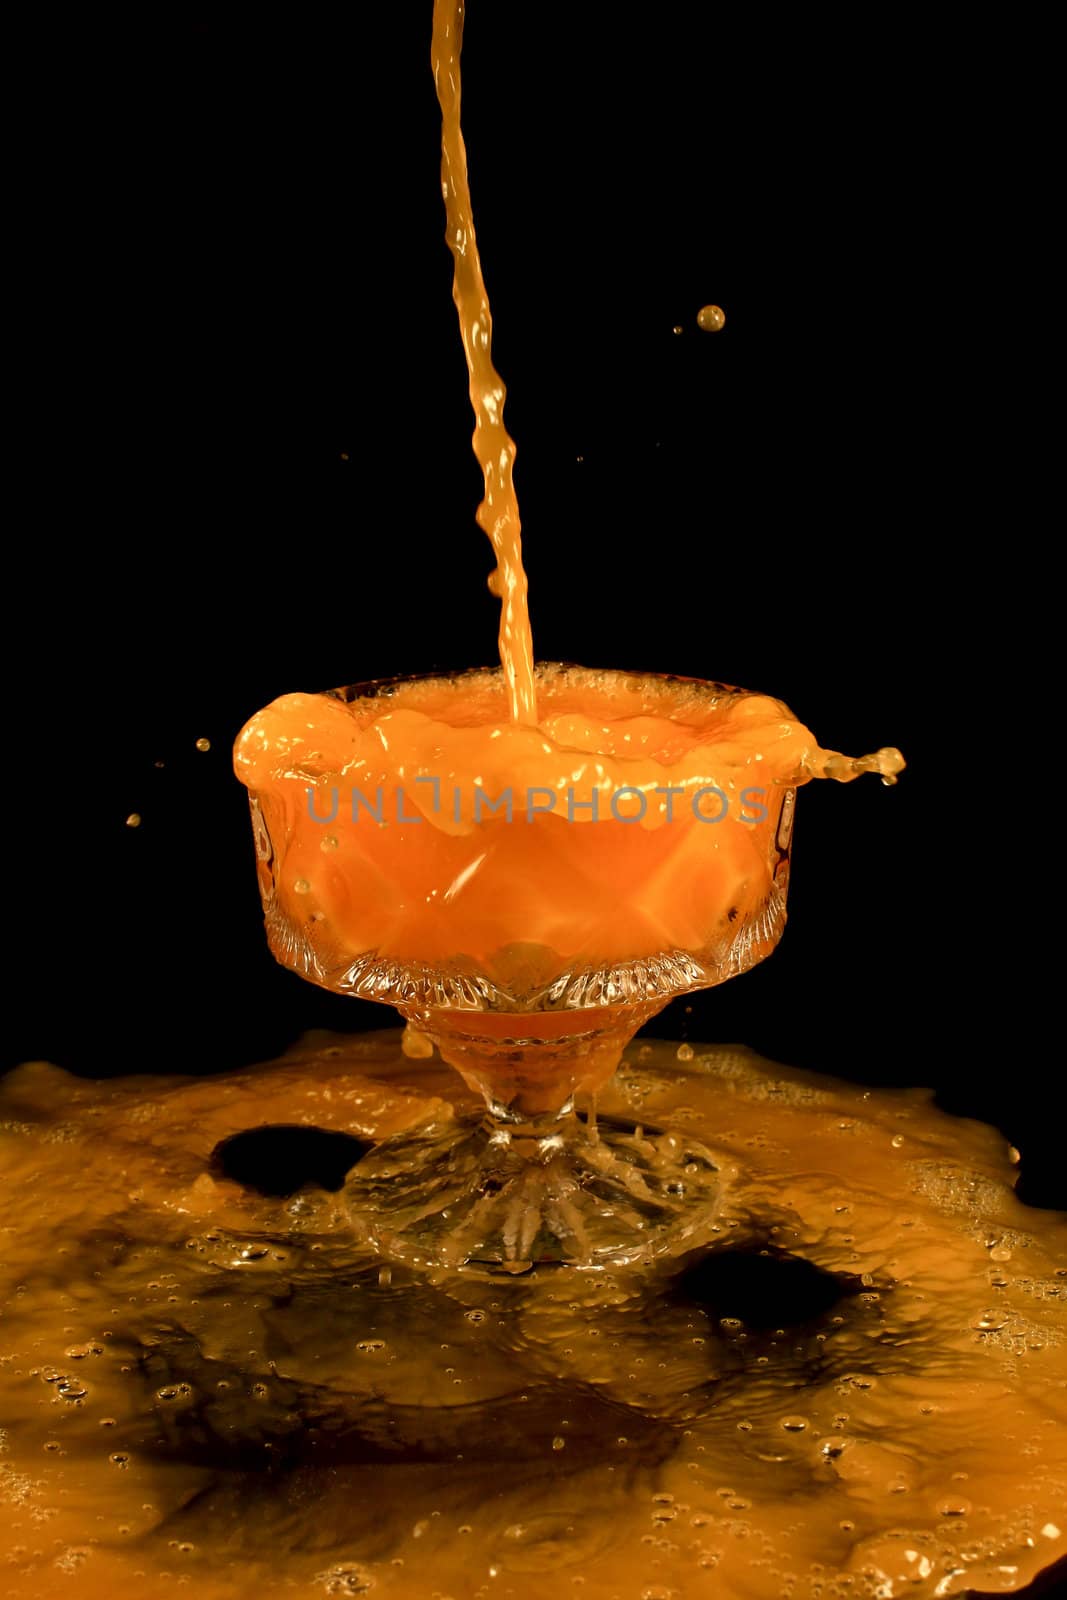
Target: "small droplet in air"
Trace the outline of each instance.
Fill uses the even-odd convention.
[[[711,304],[703,307],[697,315],[697,323],[701,330],[712,333],[721,331],[725,323],[725,314],[719,305]]]
[[[686,1062],[694,1059],[694,1051],[692,1046],[687,1043],[683,1043],[678,1048],[676,1052],[676,1058],[680,1061]]]
[[[672,331],[674,335],[678,336],[682,334],[684,330],[682,325],[674,325]]]
[[[195,748],[201,752],[206,752],[210,750],[211,746],[210,740],[204,736],[195,740]]]
[[[142,821],[142,817],[139,813],[133,812],[128,815],[126,819],[126,826],[129,828],[136,828],[140,826]]]

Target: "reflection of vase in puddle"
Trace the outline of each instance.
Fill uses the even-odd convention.
[[[541,1597],[549,1581],[583,1596],[944,1594],[1017,1588],[1063,1548],[1067,1478],[1067,1225],[1015,1201],[1004,1144],[992,1130],[945,1116],[919,1092],[868,1092],[716,1049],[679,1063],[673,1046],[638,1044],[601,1100],[601,1118],[697,1137],[716,1153],[724,1194],[704,1248],[657,1270],[595,1273],[538,1269],[518,1279],[424,1278],[371,1257],[352,1239],[342,1173],[371,1143],[424,1117],[460,1084],[437,1060],[405,1060],[395,1032],[298,1050],[283,1063],[231,1078],[84,1083],[47,1068],[20,1069],[2,1090],[8,1233],[3,1267],[5,1423],[0,1469],[5,1585],[14,1596],[89,1595],[157,1596],[184,1575],[198,1596],[354,1594]]]

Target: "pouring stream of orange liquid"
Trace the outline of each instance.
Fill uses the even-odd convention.
[[[505,427],[503,417],[506,388],[491,360],[492,319],[477,247],[461,119],[460,57],[464,17],[464,0],[434,0],[432,64],[442,115],[442,186],[446,210],[446,238],[455,262],[453,291],[470,378],[469,391],[476,422],[472,445],[484,475],[485,495],[476,519],[489,538],[498,559],[489,584],[502,603],[499,637],[500,657],[509,693],[511,720],[530,725],[537,723],[533,646],[521,545],[521,525],[512,474],[516,448]]]

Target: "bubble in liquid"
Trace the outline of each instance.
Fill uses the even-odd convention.
[[[350,1596],[363,1594],[371,1588],[373,1580],[367,1570],[354,1563],[340,1562],[323,1572],[316,1574],[314,1581],[322,1586],[326,1594],[332,1596]]]
[[[676,1056],[679,1061],[687,1062],[693,1060],[695,1053],[692,1046],[686,1042],[677,1047]]]
[[[562,1436],[556,1435],[552,1441],[552,1447],[553,1451],[559,1451],[564,1449],[566,1445],[566,1441]]]
[[[195,740],[195,747],[198,751],[203,752],[209,751],[211,747],[210,740],[204,736]]]
[[[434,1048],[433,1041],[410,1023],[406,1023],[401,1039],[401,1048],[405,1056],[410,1059],[428,1059],[433,1056]]]
[[[716,332],[721,331],[725,323],[725,314],[721,307],[714,304],[710,304],[703,307],[697,315],[697,324],[704,332]]]
[[[307,894],[310,890],[310,885],[309,881],[303,878],[296,878],[293,883],[294,892],[301,895]]]

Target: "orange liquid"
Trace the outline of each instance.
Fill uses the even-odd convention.
[[[434,0],[432,64],[442,115],[442,186],[446,209],[446,237],[455,265],[453,291],[470,378],[469,392],[476,419],[473,446],[484,476],[485,495],[476,518],[489,537],[498,559],[489,587],[502,601],[499,646],[512,720],[532,725],[537,721],[533,647],[521,546],[521,525],[512,474],[516,448],[503,423],[506,388],[492,362],[492,320],[477,247],[460,116],[461,100],[460,56],[464,15],[464,0]]]
[[[270,861],[261,862],[261,883],[276,955],[299,968],[301,940],[312,958],[306,974],[327,987],[341,987],[354,959],[369,952],[391,960],[486,974],[509,991],[531,993],[575,971],[684,951],[724,978],[752,964],[774,943],[783,914],[785,853],[794,787],[820,775],[846,780],[867,769],[892,777],[903,763],[895,750],[857,761],[820,749],[812,735],[778,700],[689,681],[546,666],[538,669],[539,726],[510,723],[502,675],[479,671],[451,680],[420,680],[347,703],[328,695],[285,695],[249,721],[237,740],[234,765],[257,803],[270,840]],[[511,794],[510,821],[500,798]]]
[[[676,1060],[676,1044],[637,1044],[599,1103],[604,1116],[634,1116],[712,1144],[728,1180],[707,1269],[762,1266],[773,1284],[773,1319],[651,1272],[572,1273],[438,1284],[361,1252],[342,1196],[312,1183],[293,1196],[264,1193],[219,1168],[217,1146],[266,1124],[378,1141],[464,1099],[460,1079],[437,1063],[404,1061],[397,1031],[310,1041],[283,1060],[226,1077],[84,1080],[37,1062],[0,1084],[0,1157],[5,1177],[0,1446],[0,1594],[11,1600],[315,1600],[356,1595],[372,1600],[495,1599],[678,1600],[871,1600],[880,1594],[924,1600],[1017,1589],[1067,1548],[1067,1219],[1020,1204],[1005,1144],[989,1127],[943,1113],[921,1091],[869,1090],[696,1044],[694,1062]],[[804,1306],[785,1266],[808,1271],[821,1295]],[[912,1040],[928,1071],[936,1045]]]
[[[504,426],[505,387],[491,360],[492,320],[478,253],[460,117],[463,0],[435,0],[431,56],[442,117],[442,186],[457,308],[476,423],[473,442],[486,484],[478,518],[498,557],[489,587],[501,598],[500,673],[402,686],[385,696],[284,696],[251,720],[236,742],[235,770],[251,792],[268,935],[276,959],[324,987],[386,1000],[435,1035],[448,1059],[473,1082],[508,1076],[494,1090],[538,1110],[572,1085],[607,1081],[624,1041],[674,993],[715,983],[746,969],[771,951],[783,926],[794,786],[816,776],[850,777],[874,769],[891,782],[903,760],[892,750],[856,762],[821,749],[779,701],[700,685],[548,667],[535,672],[513,467],[516,449]],[[601,1012],[583,1046],[563,1012]],[[478,1036],[438,1016],[453,1009],[484,1015]],[[520,1026],[516,1016],[537,1012],[538,1028]]]

